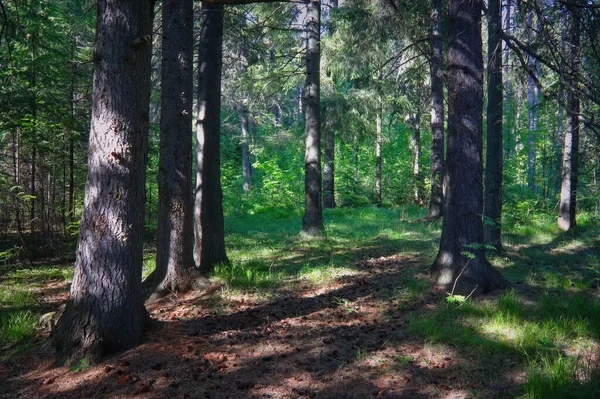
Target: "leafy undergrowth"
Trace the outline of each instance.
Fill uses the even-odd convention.
[[[232,264],[217,267],[211,287],[203,292],[171,295],[146,305],[158,326],[147,332],[143,345],[93,366],[84,358],[69,368],[53,366],[52,350],[48,341],[48,326],[38,324],[38,316],[51,314],[65,301],[71,269],[57,266],[18,270],[4,275],[0,281],[1,327],[0,397],[12,397],[273,398],[600,398],[599,358],[600,322],[600,238],[596,224],[583,222],[575,233],[559,234],[549,218],[537,237],[517,224],[507,231],[507,251],[489,257],[514,284],[511,290],[479,299],[450,297],[432,288],[426,272],[436,253],[441,223],[417,221],[423,213],[417,209],[390,210],[366,208],[327,211],[325,219],[327,238],[310,239],[299,237],[300,219],[297,215],[255,215],[226,219],[228,253]],[[145,276],[152,270],[154,254],[148,254],[144,266]]]

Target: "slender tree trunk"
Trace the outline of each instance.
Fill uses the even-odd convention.
[[[510,111],[511,101],[514,95],[511,83],[509,79],[510,53],[510,50],[504,41],[502,41],[504,62],[503,63],[503,97],[504,115],[510,115],[514,112]],[[513,34],[515,7],[514,0],[503,0],[503,31],[509,34]],[[510,159],[512,143],[511,136],[514,136],[511,132],[514,127],[514,123],[508,126],[506,139],[504,140],[504,146],[503,165]],[[513,113],[517,115],[518,115],[518,111]]]
[[[36,175],[37,137],[37,91],[36,58],[36,37],[35,33],[31,33],[31,74],[30,81],[32,93],[31,100],[32,126],[32,146],[31,169],[31,173],[30,192],[31,198],[30,202],[31,206],[30,211],[30,230],[32,237],[35,233],[36,205],[36,198],[37,194],[36,189]]]
[[[448,98],[449,102],[448,129],[448,145],[446,168],[447,189],[440,247],[437,257],[431,268],[432,276],[440,287],[455,293],[466,294],[472,291],[484,292],[497,288],[506,287],[507,283],[499,272],[491,266],[485,257],[485,253],[481,247],[483,243],[483,175],[482,154],[483,68],[481,32],[481,22],[482,0],[465,1],[461,0],[450,0],[449,7]],[[465,252],[470,252],[472,256],[466,256]]]
[[[30,232],[32,236],[34,235],[36,230],[35,225],[36,211],[35,213],[36,203],[36,160],[37,150],[34,144],[32,151],[31,164],[30,171],[31,169],[30,192],[31,197],[30,202]]]
[[[528,84],[527,88],[529,109],[528,110],[528,155],[527,159],[528,171],[528,188],[533,192],[537,191],[536,178],[536,142],[537,120],[537,110],[539,99],[538,88],[531,76],[528,75]],[[529,12],[527,22],[527,32],[529,45],[533,42],[534,32],[534,26],[533,28],[535,12],[533,10]],[[535,73],[537,73],[537,63],[534,57],[528,56],[528,68]]]
[[[15,201],[15,223],[17,228],[17,232],[20,237],[22,234],[22,229],[20,209],[20,197],[21,191],[19,173],[20,169],[19,160],[19,130],[12,130],[13,157],[13,169],[14,177],[13,175],[14,188],[13,194]]]
[[[74,155],[75,157],[73,132],[72,130],[69,139],[69,182],[68,205],[68,211],[69,223],[73,221],[74,217],[74,194],[75,190],[74,167]]]
[[[576,225],[576,206],[579,163],[580,107],[579,95],[576,90],[576,77],[570,77],[579,73],[580,67],[581,15],[580,0],[577,5],[568,5],[570,27],[568,37],[570,73],[565,79],[567,86],[567,125],[564,137],[562,179],[560,202],[560,216],[558,220],[558,226],[563,230],[568,231],[573,229]]]
[[[484,240],[498,249],[502,249],[501,232],[502,201],[503,157],[503,144],[502,140],[503,122],[502,52],[500,35],[501,25],[501,0],[489,0],[488,5],[488,76],[487,133],[484,205]]]
[[[251,174],[251,168],[249,146],[249,124],[248,111],[247,107],[243,104],[240,116],[241,128],[242,136],[241,140],[242,158],[242,167],[243,187],[243,191],[246,192],[250,191],[252,187]]]
[[[195,205],[195,244],[194,257],[196,265],[204,274],[212,273],[215,265],[228,262],[225,249],[224,232],[224,218],[223,214],[220,161],[220,121],[223,21],[223,5],[214,4],[203,2],[202,7],[202,16],[199,49],[198,86],[198,108],[196,124],[197,177],[196,182]]]
[[[320,0],[310,0],[307,6],[306,27],[307,37],[306,72],[307,70],[305,96],[306,103],[305,116],[305,211],[303,220],[302,233],[310,235],[318,235],[324,231],[322,209],[322,187],[320,137],[320,18]]]
[[[97,22],[94,61],[93,97],[87,180],[74,277],[65,310],[58,322],[55,343],[60,355],[71,362],[84,358],[95,361],[104,354],[121,351],[138,345],[142,341],[143,324],[148,316],[143,306],[141,291],[141,277],[143,257],[143,232],[145,201],[145,185],[150,89],[150,70],[152,25],[154,2],[150,0],[127,2],[116,0],[105,0],[97,3]]]
[[[354,175],[354,183],[355,189],[358,188],[359,178],[359,153],[358,138],[356,134],[354,134],[353,139],[353,153]]]
[[[554,187],[556,192],[560,193],[562,180],[562,176],[561,172],[562,170],[563,150],[564,130],[564,110],[562,106],[558,103],[557,118],[557,133],[555,147],[555,156],[556,172],[554,180]],[[564,88],[560,87],[558,95],[560,100],[564,100]]]
[[[40,201],[39,219],[40,221],[40,231],[43,237],[46,232],[46,196],[45,177],[44,158],[41,152],[38,152],[38,162],[40,189],[38,194]]]
[[[444,109],[443,76],[442,27],[442,0],[432,0],[431,5],[430,37],[431,55],[430,73],[431,85],[431,122],[432,136],[431,159],[431,195],[427,217],[433,219],[443,216],[443,187],[444,165]]]
[[[323,208],[335,208],[336,204],[335,203],[335,130],[331,127],[326,129],[324,133],[325,144],[323,168]]]
[[[412,154],[413,184],[413,192],[415,204],[420,205],[422,204],[422,184],[420,163],[420,159],[422,152],[421,140],[420,119],[421,117],[419,109],[415,114],[410,116],[413,127],[413,133],[410,140],[410,146]]]
[[[381,94],[378,94],[377,101],[376,124],[376,203],[379,208],[382,204],[382,146],[383,142],[382,125],[383,102]]]
[[[201,280],[196,269],[193,256],[194,244],[192,185],[192,140],[193,64],[193,0],[162,0],[162,56],[160,142],[158,177],[158,198],[159,202],[156,268],[143,284],[145,298],[154,291],[156,295],[163,295],[169,292],[181,292],[194,288]]]

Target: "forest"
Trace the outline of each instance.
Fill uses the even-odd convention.
[[[404,398],[502,398],[551,399],[600,397],[600,86],[600,1],[593,0],[0,0],[0,398]]]

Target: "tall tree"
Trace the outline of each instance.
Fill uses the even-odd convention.
[[[378,207],[382,206],[382,158],[383,136],[382,130],[383,106],[383,100],[382,95],[380,87],[377,94],[376,115],[376,186],[376,203]],[[378,79],[378,85],[381,85],[381,81]]]
[[[305,119],[305,211],[303,220],[302,233],[310,235],[320,234],[324,231],[322,209],[322,188],[320,136],[320,13],[320,0],[310,0],[307,5],[306,26],[307,41],[306,58]]]
[[[127,349],[140,344],[142,337],[143,323],[147,315],[143,306],[141,292],[141,276],[143,256],[143,233],[145,194],[144,186],[147,149],[150,79],[151,39],[154,1],[123,2],[116,0],[104,0],[97,3],[97,26],[95,46],[92,117],[89,147],[88,172],[74,278],[65,310],[58,322],[56,344],[59,354],[73,360],[85,357],[94,360],[103,354]]]
[[[528,143],[527,168],[528,172],[527,179],[528,188],[534,192],[536,191],[536,141],[535,137],[537,129],[538,111],[539,96],[538,88],[533,79],[537,76],[538,64],[537,60],[533,56],[528,55],[527,63],[529,70],[527,88],[528,110]],[[528,11],[526,26],[527,36],[529,45],[533,44],[534,32],[535,10]]]
[[[448,146],[446,162],[446,173],[447,187],[439,253],[431,268],[431,272],[438,285],[458,293],[467,293],[473,290],[484,292],[496,288],[505,287],[507,283],[499,272],[487,261],[483,247],[483,225],[482,221],[483,203],[482,127],[483,95],[483,66],[481,32],[481,16],[483,0],[451,0],[449,4],[448,95],[449,112],[448,117]]]
[[[212,272],[216,264],[228,262],[225,249],[224,232],[224,223],[221,181],[220,132],[222,54],[223,32],[223,5],[203,2],[199,49],[197,112],[196,130],[197,171],[195,201],[195,242],[194,259],[197,267],[205,274]]]
[[[502,140],[503,128],[503,90],[502,51],[500,33],[501,28],[502,5],[500,0],[489,0],[488,7],[488,74],[487,87],[488,93],[487,116],[487,135],[484,203],[484,241],[501,250],[502,181],[503,165],[503,144]]]
[[[193,287],[198,281],[193,256],[194,244],[193,237],[192,166],[193,39],[193,0],[163,0],[162,13],[162,55],[160,144],[158,178],[158,196],[159,204],[156,267],[152,274],[144,281],[144,290],[148,293],[155,290],[157,294],[173,291],[185,291]]]
[[[558,224],[560,228],[567,231],[573,229],[576,225],[576,207],[579,164],[580,104],[580,100],[577,88],[577,76],[580,70],[581,14],[581,2],[577,0],[566,5],[569,17],[568,50],[568,73],[564,75],[567,86],[567,126],[564,134],[563,149],[562,180],[560,198],[560,215],[558,219]]]
[[[430,69],[431,91],[431,125],[432,133],[431,156],[431,195],[427,217],[430,218],[440,218],[443,214],[443,187],[444,165],[444,109],[443,76],[442,35],[442,0],[432,0],[431,5],[430,38],[431,54]]]

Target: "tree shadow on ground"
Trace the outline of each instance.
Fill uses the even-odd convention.
[[[366,273],[354,279],[340,278],[339,286],[313,296],[306,292],[277,298],[265,304],[251,306],[231,314],[212,315],[186,320],[163,321],[157,329],[148,332],[146,344],[90,367],[83,364],[77,369],[53,368],[47,364],[38,371],[21,364],[18,374],[9,373],[2,393],[6,396],[20,392],[21,397],[140,397],[153,398],[176,397],[203,398],[409,398],[466,397],[470,390],[489,393],[486,397],[508,397],[490,393],[489,379],[474,380],[464,373],[471,369],[470,359],[479,349],[475,347],[463,353],[456,348],[429,349],[426,340],[414,339],[409,331],[407,312],[392,296],[407,274],[424,281],[422,258],[398,254],[370,259],[355,266]],[[428,287],[419,304],[418,311],[426,313],[437,309],[442,295]],[[512,383],[500,374],[496,381],[502,381],[503,393],[519,391],[518,383]],[[18,366],[14,361],[8,368]]]

